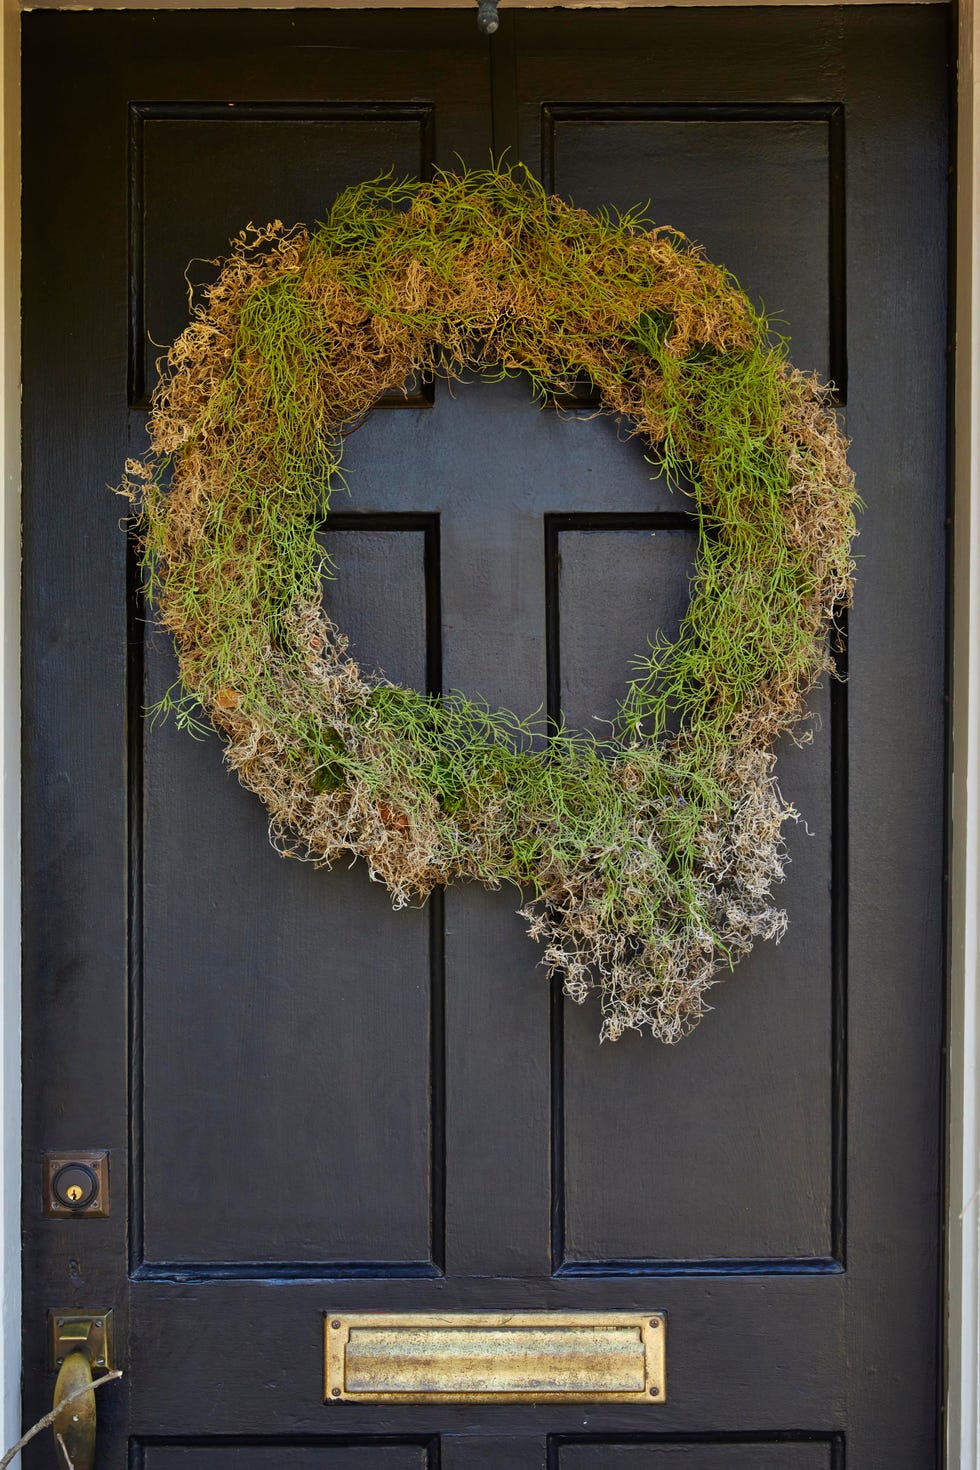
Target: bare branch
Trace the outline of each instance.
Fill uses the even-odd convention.
[[[108,1383],[123,1377],[122,1370],[113,1370],[90,1384],[81,1386],[65,1397],[47,1414],[30,1428],[0,1459],[0,1470],[6,1470],[25,1446],[41,1432],[52,1425],[57,1417],[64,1408],[90,1391],[94,1391]]]

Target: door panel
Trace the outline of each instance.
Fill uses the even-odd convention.
[[[102,1396],[101,1465],[159,1470],[372,1465],[524,1470],[675,1466],[679,1469],[918,1470],[938,1463],[945,479],[946,17],[943,7],[507,12],[489,44],[468,12],[39,14],[25,16],[25,1077],[25,1318],[27,1413],[45,1408],[47,1308],[114,1307],[125,1380]],[[107,484],[145,443],[145,400],[160,347],[186,319],[186,285],[248,220],[321,218],[337,190],[365,176],[484,160],[511,146],[548,185],[588,206],[637,204],[699,241],[787,324],[794,361],[838,382],[863,499],[859,594],[839,653],[849,681],[813,693],[812,744],[779,750],[779,780],[804,819],[787,833],[786,939],[757,950],[714,994],[715,1013],[676,1049],[636,1037],[599,1047],[597,1004],[576,1008],[545,982],[513,892],[459,887],[399,914],[360,865],[323,872],[275,853],[259,805],[222,766],[219,744],[143,718],[176,677],[168,640],[148,624]],[[416,688],[465,691],[519,712],[602,732],[648,639],[675,633],[687,603],[694,547],[689,500],[657,478],[624,428],[592,412],[588,391],[544,410],[515,382],[411,385],[346,439],[349,490],[318,534],[332,564],[324,601],[363,663]],[[324,1311],[551,1310],[669,1314],[666,1405],[324,1405],[321,1361]],[[110,1148],[112,1212],[105,1221],[43,1220],[37,1183],[44,1151]]]
[[[557,1460],[559,1470],[662,1470],[833,1470],[836,1463],[832,1444],[755,1444],[677,1445],[624,1445],[602,1444],[561,1446]]]
[[[550,188],[590,210],[604,205],[625,210],[649,200],[658,223],[675,225],[715,261],[723,262],[779,329],[792,333],[794,364],[838,382],[842,376],[840,245],[843,235],[842,115],[839,107],[729,104],[591,105],[546,105],[541,112],[542,176]]]
[[[302,1448],[229,1446],[221,1448],[197,1446],[144,1446],[139,1463],[142,1470],[233,1470],[309,1470],[427,1470],[431,1463],[427,1448],[419,1445],[398,1446],[366,1443],[354,1446]]]
[[[146,1266],[287,1262],[432,1264],[432,1193],[429,1037],[436,974],[430,914],[417,910],[398,916],[381,888],[342,868],[325,893],[321,874],[308,865],[274,859],[256,801],[224,772],[215,736],[194,743],[170,721],[142,725],[143,796],[141,985],[143,1247]],[[329,605],[367,661],[420,688],[427,684],[427,609],[426,566],[426,527],[411,519],[402,529],[332,530],[323,543],[339,574],[326,590]],[[152,706],[177,677],[168,638],[153,632],[147,640],[146,706]],[[341,1044],[353,996],[365,1021],[357,1049]],[[193,1198],[169,1181],[194,1179]]]
[[[791,863],[776,899],[794,918],[780,946],[759,946],[713,1002],[720,1013],[677,1048],[648,1048],[639,1036],[627,1036],[615,1048],[595,1046],[593,1015],[573,1007],[565,1011],[560,1118],[564,1141],[562,1268],[572,1270],[650,1269],[657,1260],[694,1263],[785,1260],[832,1269],[833,1100],[828,1062],[832,1039],[832,800],[831,775],[832,696],[822,689],[810,699],[816,726],[814,743],[802,752],[787,741],[780,758],[781,788],[805,815],[806,826],[790,832]],[[585,726],[612,716],[633,659],[643,652],[636,631],[674,633],[688,601],[693,548],[691,531],[583,530],[577,522],[559,535],[561,704],[571,722]]]
[[[339,190],[390,170],[398,177],[428,177],[432,172],[435,113],[432,103],[181,103],[130,106],[131,218],[137,227],[131,232],[133,295],[133,401],[144,401],[160,348],[175,339],[187,321],[187,285],[214,278],[207,267],[250,222],[260,226],[272,220],[316,222]]]

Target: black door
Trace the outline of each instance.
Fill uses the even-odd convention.
[[[490,44],[469,12],[28,14],[25,23],[26,300],[25,1365],[28,1419],[51,1401],[46,1313],[111,1309],[124,1381],[102,1393],[98,1466],[154,1470],[497,1470],[920,1470],[938,1462],[940,1277],[947,124],[945,7],[505,13]],[[110,485],[143,443],[155,354],[186,319],[186,285],[247,221],[316,219],[340,187],[390,168],[403,175],[486,157],[508,147],[557,191],[586,206],[637,204],[698,240],[787,326],[796,363],[837,381],[863,499],[859,584],[847,641],[848,681],[817,693],[814,744],[780,752],[781,784],[806,819],[790,833],[786,940],[760,949],[714,992],[715,1012],[676,1049],[636,1036],[599,1047],[597,1014],[549,992],[511,893],[461,888],[398,914],[361,866],[319,872],[273,852],[260,806],[222,767],[220,745],[141,718],[175,677],[168,641],[146,624]],[[323,530],[340,572],[327,598],[362,659],[417,687],[460,689],[527,713],[552,699],[578,727],[611,714],[646,637],[676,628],[687,598],[694,536],[656,518],[677,504],[615,424],[578,407],[540,411],[517,382],[419,390],[404,407],[383,404],[348,442],[349,506]],[[665,1311],[668,1402],[648,1405],[375,1405],[323,1403],[324,1311]],[[42,1213],[42,1160],[109,1150],[108,1218],[49,1218]]]

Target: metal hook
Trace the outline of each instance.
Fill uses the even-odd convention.
[[[477,20],[478,28],[481,34],[488,37],[493,35],[498,29],[500,24],[498,9],[499,0],[478,0],[478,13]]]

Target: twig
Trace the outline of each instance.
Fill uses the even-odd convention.
[[[74,1401],[112,1381],[123,1377],[122,1370],[112,1370],[102,1377],[76,1389],[64,1398],[47,1414],[33,1425],[0,1459],[0,1470],[5,1470],[25,1446],[42,1431],[51,1426],[62,1410]]]

